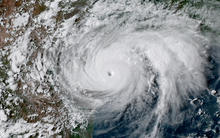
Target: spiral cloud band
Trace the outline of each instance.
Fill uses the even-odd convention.
[[[158,27],[150,27],[141,23],[130,23],[136,20],[132,18],[128,19],[124,18],[120,21],[107,23],[93,27],[86,32],[80,35],[80,39],[73,45],[64,50],[61,56],[62,63],[61,64],[60,81],[68,93],[69,98],[77,107],[82,108],[85,113],[89,116],[94,115],[97,124],[97,130],[94,135],[100,135],[113,130],[118,127],[117,120],[123,116],[128,120],[132,118],[132,114],[137,114],[143,121],[139,122],[130,126],[135,127],[134,132],[128,132],[129,136],[146,135],[140,133],[142,129],[146,129],[150,128],[149,132],[146,136],[153,137],[159,134],[159,126],[161,121],[168,120],[165,114],[169,114],[174,121],[178,116],[180,111],[189,98],[201,93],[206,87],[206,80],[204,74],[206,64],[206,40],[192,27],[185,27],[183,21],[172,15],[170,17],[176,24],[170,22],[169,18],[162,28],[163,23],[158,23]],[[175,27],[178,23],[183,27]],[[127,113],[127,115],[122,115],[122,112]],[[102,127],[98,126],[103,123]],[[191,25],[195,25],[193,21]]]
[[[151,93],[158,96],[157,104],[154,110],[154,114],[162,115],[166,113],[168,109],[177,110],[188,96],[196,94],[205,88],[205,79],[203,74],[205,61],[201,52],[205,49],[203,49],[199,40],[196,35],[184,30],[184,34],[178,30],[156,30],[140,31],[130,30],[125,32],[115,31],[100,35],[98,32],[106,31],[102,29],[98,29],[91,33],[85,35],[79,43],[81,47],[78,49],[70,49],[66,53],[70,59],[68,59],[64,66],[63,76],[67,81],[71,88],[78,86],[82,90],[77,92],[72,92],[72,94],[81,99],[85,107],[91,106],[94,109],[104,106],[106,111],[115,111],[123,109],[129,103],[141,96]],[[74,54],[75,51],[79,52],[76,54],[79,58],[67,54]]]

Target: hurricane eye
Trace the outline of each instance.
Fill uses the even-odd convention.
[[[109,71],[108,70],[107,74],[109,77],[113,76],[113,73]]]

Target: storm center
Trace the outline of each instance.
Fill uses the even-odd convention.
[[[110,71],[108,71],[107,74],[109,77],[113,76],[113,73]]]

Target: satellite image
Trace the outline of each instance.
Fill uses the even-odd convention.
[[[220,0],[214,0],[0,0],[0,138],[220,138]]]

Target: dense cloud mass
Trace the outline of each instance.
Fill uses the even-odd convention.
[[[218,137],[220,116],[219,106],[220,86],[219,71],[220,59],[220,17],[219,1],[213,0],[208,2],[188,0],[179,2],[172,0],[159,1],[129,0],[123,0],[117,1],[113,0],[83,1],[54,0],[45,2],[32,2],[14,3],[20,7],[16,9],[20,14],[14,13],[6,18],[0,17],[6,23],[9,18],[14,25],[4,27],[13,33],[13,39],[8,39],[11,43],[6,43],[7,47],[1,52],[1,57],[6,57],[9,66],[4,65],[4,72],[8,72],[6,76],[1,82],[1,91],[2,99],[0,114],[3,118],[0,122],[0,132],[3,132],[5,137],[20,135],[29,136],[57,136],[61,134],[65,137],[74,136],[102,138],[117,137]],[[7,108],[12,105],[16,107],[13,111],[14,115]],[[80,134],[91,127],[87,134]],[[13,132],[14,128],[18,131]],[[14,103],[9,105],[10,101]],[[13,123],[9,121],[14,119]],[[23,127],[26,125],[31,127]]]

